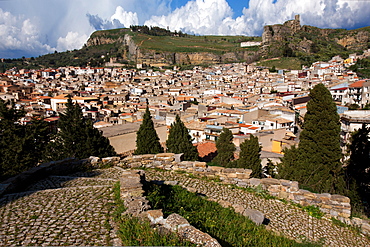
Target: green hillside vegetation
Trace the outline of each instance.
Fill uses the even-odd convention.
[[[363,58],[365,59],[358,60],[355,65],[353,65],[348,69],[350,69],[355,72],[362,78],[370,78],[370,58]]]
[[[302,62],[299,58],[295,57],[282,57],[280,58],[263,60],[257,63],[258,66],[263,66],[272,68],[274,67],[277,69],[299,70],[302,68]]]
[[[207,52],[216,54],[220,55],[229,52],[241,51],[249,48],[240,48],[240,42],[250,40],[257,41],[262,39],[259,37],[231,36],[193,36],[189,35],[185,37],[157,36],[149,36],[144,34],[136,33],[132,36],[136,44],[139,44],[142,49],[155,50],[161,52]]]
[[[249,51],[263,55],[263,59],[274,58],[279,58],[278,60],[266,61],[261,62],[260,65],[270,67],[274,66],[283,69],[300,69],[302,65],[310,65],[316,61],[328,61],[334,56],[338,55],[346,59],[350,53],[361,53],[365,49],[370,48],[370,42],[366,38],[366,32],[370,33],[370,26],[354,30],[336,29],[325,29],[309,26],[303,26],[300,30],[288,35],[280,34],[283,40],[272,41],[269,46],[264,48],[257,46],[240,48],[240,42],[249,41],[262,41],[262,37],[232,36],[217,36],[213,35],[201,36],[191,35],[180,32],[172,32],[168,30],[156,27],[132,26],[131,29],[126,28],[97,31],[91,34],[88,44],[78,50],[53,53],[34,58],[6,59],[0,63],[0,72],[13,67],[35,69],[41,68],[71,66],[89,66],[93,67],[102,66],[112,58],[128,67],[134,67],[135,62],[128,53],[128,47],[123,44],[124,35],[129,34],[136,45],[140,47],[142,52],[151,51],[157,53],[189,53],[202,52],[220,55],[231,52],[238,53],[245,51]],[[350,37],[357,38],[361,33],[365,33],[365,39],[361,42],[353,43],[346,48],[336,42],[341,39]],[[361,68],[366,76],[368,68]],[[258,55],[253,58],[258,59]]]

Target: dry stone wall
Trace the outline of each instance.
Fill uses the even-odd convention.
[[[232,168],[228,168],[213,166],[207,166],[205,162],[180,161],[181,155],[167,153],[154,155],[149,154],[145,155],[131,156],[125,158],[119,162],[120,166],[135,168],[141,167],[150,168],[157,168],[172,171],[182,171],[211,178],[219,178],[224,184],[233,184],[242,187],[260,188],[267,191],[271,195],[281,199],[285,199],[304,206],[313,205],[318,207],[330,217],[333,217],[347,224],[358,226],[364,234],[370,235],[370,224],[365,220],[355,218],[351,219],[351,210],[350,199],[346,196],[324,193],[320,194],[301,189],[300,190],[298,181],[290,181],[282,179],[265,178],[261,179],[253,178],[249,178],[253,170],[248,169]],[[250,217],[246,212],[246,216]]]
[[[234,168],[228,168],[213,166],[207,166],[205,162],[180,161],[176,155],[168,153],[166,154],[130,156],[121,161],[121,165],[129,167],[136,167],[157,168],[175,171],[182,171],[204,176],[211,178],[218,178],[223,182],[227,184],[234,184],[240,187],[262,187],[260,188],[267,191],[270,195],[275,196],[281,199],[287,199],[303,206],[314,205],[319,207],[324,212],[342,221],[347,222],[351,214],[350,198],[340,195],[333,195],[326,193],[321,194],[313,193],[307,190],[299,189],[299,184],[295,181],[290,181],[281,179],[265,178],[259,179],[250,177],[252,170],[248,169]]]

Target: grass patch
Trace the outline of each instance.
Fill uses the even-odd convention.
[[[118,181],[113,187],[113,191],[115,202],[116,208],[113,214],[114,219],[117,224],[119,229],[117,233],[121,240],[124,246],[197,246],[181,239],[174,233],[165,233],[161,234],[155,229],[151,227],[149,221],[144,221],[134,217],[127,215],[122,215],[126,209],[120,196],[120,186]]]
[[[318,207],[313,205],[308,205],[310,206],[304,206],[303,209],[305,211],[311,216],[316,218],[321,219],[325,214],[325,213],[321,211]]]
[[[257,63],[257,65],[261,66],[270,67],[272,68],[274,65],[276,69],[299,70],[302,69],[302,62],[300,59],[293,57],[283,57],[278,59],[268,60],[262,61]]]
[[[155,208],[161,208],[166,217],[172,213],[178,213],[189,221],[190,224],[204,232],[206,232],[219,241],[222,246],[312,246],[320,246],[316,244],[306,243],[299,243],[281,236],[277,236],[273,233],[268,231],[262,226],[257,226],[247,218],[237,213],[230,208],[224,208],[216,202],[208,201],[178,186],[146,184],[147,198]]]

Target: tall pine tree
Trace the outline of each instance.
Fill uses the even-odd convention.
[[[239,168],[243,168],[252,169],[252,172],[251,177],[258,178],[262,178],[262,172],[261,161],[260,157],[261,147],[259,144],[258,137],[254,136],[251,134],[249,139],[244,141],[240,146],[240,154],[239,158],[237,162]]]
[[[77,103],[73,103],[70,95],[65,106],[67,107],[64,113],[60,113],[60,118],[58,124],[58,132],[48,146],[47,159],[50,160],[58,160],[70,157],[73,157],[79,159],[87,158],[91,156],[104,157],[117,155],[114,149],[110,144],[108,139],[102,135],[101,131],[94,129],[91,121],[84,118],[80,107]]]
[[[160,140],[154,126],[150,113],[149,108],[147,107],[144,115],[142,124],[141,124],[139,129],[137,132],[136,147],[135,154],[139,155],[140,154],[152,154],[163,153],[164,151],[159,141]]]
[[[183,152],[183,157],[182,155],[183,160],[187,160],[192,161],[198,160],[198,156],[199,156],[197,149],[192,143],[192,139],[187,128],[181,120],[179,116],[180,115],[176,115],[176,119],[174,123],[172,124],[170,129],[168,138],[166,142],[167,150],[169,152],[178,154]]]
[[[233,142],[233,136],[232,132],[228,129],[224,127],[219,137],[216,142],[217,154],[217,155],[212,161],[221,166],[227,167],[232,159],[234,158],[234,151],[236,150],[235,146]]]
[[[281,167],[281,174],[285,179],[296,180],[303,186],[318,192],[339,193],[344,193],[344,182],[343,171],[341,162],[342,154],[340,146],[340,124],[336,106],[332,99],[330,92],[323,84],[318,84],[311,90],[310,95],[311,99],[307,104],[307,112],[304,118],[304,128],[300,136],[300,142],[297,149],[293,149],[287,152]],[[288,157],[292,158],[289,161]]]

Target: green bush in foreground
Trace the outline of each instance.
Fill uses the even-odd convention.
[[[208,201],[178,186],[173,186],[147,184],[146,197],[156,209],[162,208],[166,218],[170,213],[177,213],[186,218],[190,224],[217,239],[222,246],[299,246],[320,246],[309,243],[299,243],[284,237],[275,235],[271,232],[267,231],[263,226],[258,226],[245,217],[237,213],[230,208],[224,208],[215,202]]]

